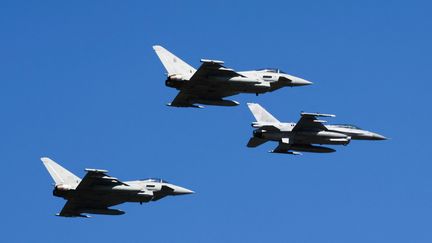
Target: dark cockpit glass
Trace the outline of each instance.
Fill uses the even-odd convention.
[[[333,125],[336,126],[344,128],[357,129],[361,130],[361,128],[357,126],[350,124],[337,124]]]
[[[159,178],[146,178],[148,179],[143,179],[143,181],[155,182],[160,183],[168,183],[167,181]]]
[[[281,70],[276,68],[265,68],[263,69],[259,69],[256,71],[260,71],[274,73],[286,73]]]

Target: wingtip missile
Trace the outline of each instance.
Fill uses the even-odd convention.
[[[76,217],[87,218],[91,218],[91,216],[89,215],[82,214],[72,215],[68,216],[70,215],[61,215],[60,213],[56,213],[58,214],[55,214],[55,216],[62,217]]]
[[[206,107],[201,105],[196,105],[192,104],[183,106],[175,106],[171,104],[173,103],[167,103],[166,106],[175,107],[189,107],[198,108],[202,109]]]
[[[303,112],[303,111],[299,114],[301,114],[301,116],[307,116],[322,117],[335,117],[337,116],[333,114],[317,113]]]
[[[224,61],[217,60],[205,59],[201,59],[200,62],[205,63],[209,63],[220,64],[224,64]]]
[[[302,153],[295,151],[281,151],[271,150],[267,152],[271,153],[275,153],[284,154],[299,155],[303,155]]]

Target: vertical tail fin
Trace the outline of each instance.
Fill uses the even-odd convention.
[[[42,157],[41,160],[55,182],[56,185],[60,184],[64,184],[76,187],[79,183],[81,179],[55,162],[49,158],[45,157]]]
[[[167,71],[169,76],[176,74],[181,74],[184,78],[188,79],[197,71],[194,68],[176,56],[161,46],[157,45],[153,46],[153,48],[156,53]]]
[[[275,123],[279,123],[279,120],[278,120],[271,114],[261,106],[259,104],[255,103],[247,103],[248,106],[251,111],[257,122]]]

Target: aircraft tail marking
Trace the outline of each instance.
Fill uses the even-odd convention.
[[[270,123],[281,123],[276,118],[261,106],[259,104],[255,103],[247,103],[248,106],[251,111],[257,122]]]
[[[193,67],[188,64],[161,46],[159,45],[154,45],[153,48],[162,63],[167,71],[169,76],[178,74],[183,76],[184,78],[188,79],[197,71]]]
[[[47,157],[42,157],[41,160],[55,182],[56,185],[60,184],[64,184],[76,187],[79,183],[81,179],[69,171],[58,164],[54,161]]]

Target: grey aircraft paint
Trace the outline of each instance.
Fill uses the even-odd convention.
[[[297,151],[304,152],[327,153],[334,152],[334,149],[322,146],[317,146],[322,144],[331,145],[345,145],[349,144],[351,140],[385,140],[386,138],[382,135],[361,129],[353,125],[323,125],[325,121],[317,119],[320,117],[334,117],[336,115],[315,113],[301,113],[301,120],[297,123],[284,123],[279,121],[266,110],[258,104],[248,102],[248,106],[257,121],[251,124],[256,130],[253,131],[253,136],[249,141],[247,147],[256,147],[268,141],[276,141],[280,144],[274,150],[270,151],[274,153],[301,154]]]
[[[153,48],[167,71],[168,78],[165,83],[168,87],[174,88],[180,91],[173,101],[167,105],[177,107],[192,107],[203,108],[199,104],[221,106],[235,106],[239,104],[237,101],[229,100],[222,98],[242,93],[262,94],[267,92],[271,92],[284,87],[291,87],[309,85],[313,83],[304,79],[287,74],[278,69],[267,69],[237,72],[230,68],[223,66],[224,62],[215,60],[201,59],[202,65],[197,70],[161,46],[155,45]]]
[[[60,213],[56,216],[71,217],[89,217],[86,214],[120,215],[126,213],[120,210],[109,208],[112,206],[127,202],[136,202],[141,203],[159,200],[167,196],[172,196],[190,194],[195,192],[190,190],[167,182],[161,179],[150,179],[130,181],[123,182],[114,177],[107,175],[108,171],[104,170],[90,169],[86,169],[87,174],[81,179],[49,158],[44,157],[40,158],[53,179],[55,183],[53,195],[59,197],[66,199],[67,201]]]

